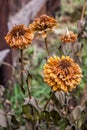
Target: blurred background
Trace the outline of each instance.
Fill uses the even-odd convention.
[[[66,27],[72,30],[76,33],[78,32],[78,28],[77,26],[78,20],[82,19],[81,18],[82,10],[84,4],[83,0],[0,0],[0,53],[2,58],[1,62],[5,62],[14,66],[17,67],[16,60],[17,62],[18,56],[17,51],[10,49],[6,43],[4,38],[8,31],[14,26],[19,24],[23,24],[27,26],[37,17],[38,17],[43,14],[46,14],[53,17],[58,20],[59,26],[62,29],[66,28]],[[31,91],[33,96],[37,97],[35,98],[40,98],[41,103],[42,103],[47,99],[49,95],[50,89],[43,81],[42,71],[44,63],[46,62],[46,51],[43,43],[44,43],[43,39],[42,38],[33,41],[33,45],[30,45],[29,48],[24,51],[25,57],[29,59],[30,61],[29,65],[30,73],[31,73],[33,77]],[[15,73],[15,75],[12,75],[12,70],[10,66],[5,64],[1,64],[0,67],[0,84],[4,86],[6,88],[12,88],[12,95],[11,100],[14,104],[13,108],[18,109],[19,107],[19,103],[20,105],[24,96],[20,90],[19,84],[17,79],[15,84],[11,82],[15,76],[17,77],[17,73]],[[83,95],[82,98],[84,97],[87,99],[86,93],[87,91],[87,44],[84,39],[79,40],[83,46],[83,50],[80,49],[79,56],[79,64],[81,65],[85,79],[84,77],[81,83],[79,91],[78,90],[77,95]],[[61,43],[59,38],[58,37],[61,32],[60,28],[55,30],[55,31],[50,33],[48,36],[48,43],[49,49],[51,54],[55,54],[60,55],[59,49]],[[87,7],[84,14],[84,19],[86,19],[86,27],[85,25],[86,33],[86,41],[87,39]],[[5,50],[10,50],[7,52],[2,53]],[[20,99],[20,103],[18,102]],[[25,86],[26,88],[26,83]],[[9,96],[9,91],[8,94]]]

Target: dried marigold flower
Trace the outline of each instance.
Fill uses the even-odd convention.
[[[77,34],[75,34],[71,31],[69,31],[67,30],[65,34],[61,36],[61,41],[65,43],[70,42],[72,43],[76,41],[77,39]]]
[[[35,19],[33,23],[29,25],[29,27],[32,31],[37,32],[41,34],[42,34],[43,37],[46,37],[46,32],[50,30],[51,30],[58,25],[57,21],[55,19],[44,14],[45,15],[42,15],[38,18]]]
[[[5,39],[8,45],[13,48],[23,49],[26,48],[30,43],[31,45],[32,40],[34,35],[31,30],[23,25],[19,25],[14,27],[13,28],[5,37]]]
[[[47,62],[44,66],[44,72],[43,70],[44,77],[44,81],[53,89],[51,90],[58,91],[62,91],[66,92],[70,91],[75,88],[76,88],[76,86],[80,83],[82,75],[82,73],[81,69],[78,64],[73,61],[73,59],[72,59],[68,56],[64,57],[66,56],[63,56],[60,58],[56,56],[52,57],[50,57]]]

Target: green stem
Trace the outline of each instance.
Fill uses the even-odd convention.
[[[45,44],[48,55],[49,57],[49,52],[47,40],[47,36],[45,39]]]
[[[46,110],[46,108],[49,102],[53,96],[56,91],[53,91],[47,101],[45,105],[44,106],[44,110]]]

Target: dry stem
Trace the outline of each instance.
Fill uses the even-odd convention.
[[[56,91],[53,91],[47,101],[45,105],[44,106],[44,110],[45,110],[49,102],[53,96],[55,92]]]
[[[21,48],[20,52],[21,56],[21,88],[24,94],[25,92],[25,91],[23,87],[24,81],[23,73],[24,69],[23,58],[23,50]]]
[[[81,20],[83,20],[86,7],[86,3],[87,1],[85,0],[84,0],[84,4],[82,9]]]
[[[27,83],[28,95],[30,100],[31,98],[30,86],[29,76],[29,72],[28,74]]]
[[[48,55],[49,57],[49,52],[47,40],[47,36],[45,39],[45,44]]]

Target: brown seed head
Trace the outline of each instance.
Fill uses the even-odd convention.
[[[68,31],[68,34],[67,32],[63,35],[61,37],[61,41],[64,43],[68,43],[69,42],[74,43],[77,39],[77,34],[75,34],[71,31]]]
[[[45,15],[42,15],[38,18],[35,19],[33,23],[29,25],[29,27],[32,31],[36,32],[41,33],[47,32],[49,30],[53,30],[51,29],[58,25],[57,21],[55,19],[44,14]]]
[[[13,48],[22,49],[26,48],[30,43],[31,45],[32,40],[34,35],[31,30],[23,25],[19,25],[14,27],[13,27],[11,31],[9,32],[8,33],[5,37],[5,39],[8,45]]]
[[[76,88],[76,86],[80,83],[82,75],[82,73],[81,69],[78,64],[73,61],[73,59],[69,58],[71,57],[65,56],[67,57],[63,56],[60,58],[56,56],[52,57],[50,57],[47,62],[44,66],[44,72],[43,70],[44,76],[44,81],[55,91],[62,91],[66,92],[70,91],[75,88]]]

